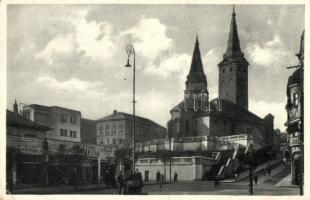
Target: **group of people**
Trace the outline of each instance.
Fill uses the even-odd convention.
[[[164,174],[161,174],[159,170],[158,170],[156,174],[156,181],[159,186],[160,186],[161,189],[162,186],[164,182],[165,184],[165,178]],[[176,171],[174,174],[173,182],[177,182],[178,180],[178,174]]]
[[[138,188],[138,190],[137,192],[141,193],[142,191],[143,183],[141,171],[140,173],[137,168],[134,174],[131,170],[129,173],[125,174],[121,171],[117,177],[118,193],[119,194],[127,194],[131,192],[130,190],[132,186]],[[129,184],[129,180],[130,181],[132,182],[130,186]]]
[[[118,194],[126,194],[130,193],[130,188],[133,187],[139,188],[139,191],[137,192],[141,193],[142,191],[143,183],[141,171],[140,173],[137,168],[136,170],[133,174],[131,171],[129,173],[125,173],[124,175],[123,171],[120,171],[120,172],[116,179],[118,187]],[[162,186],[165,182],[165,177],[163,173],[160,173],[159,169],[156,174],[156,181],[160,188],[162,188]],[[174,174],[173,181],[176,182],[178,181],[178,174],[176,171]]]
[[[266,175],[270,176],[271,172],[271,167],[269,164],[268,166],[264,168],[264,175]]]

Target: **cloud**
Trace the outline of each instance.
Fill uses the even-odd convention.
[[[275,73],[280,69],[289,64],[287,63],[292,63],[295,61],[293,56],[294,54],[288,50],[287,49],[284,44],[281,38],[278,34],[275,34],[272,40],[266,42],[261,45],[258,43],[252,43],[247,46],[245,51],[249,55],[249,59],[255,64],[265,67],[267,69],[273,69],[269,71]]]
[[[66,26],[72,27],[71,31],[67,33],[60,34],[50,40],[43,49],[36,54],[34,58],[44,60],[50,65],[54,65],[56,61],[64,57],[69,57],[74,58],[74,56],[80,56],[82,55],[90,59],[106,62],[114,56],[116,49],[116,45],[114,41],[116,39],[113,35],[113,27],[111,23],[104,21],[99,23],[95,21],[87,21],[87,11],[83,10],[82,11],[78,10],[79,11],[72,12],[70,16],[66,19],[60,17],[61,21],[66,20]]]
[[[190,65],[190,59],[191,57],[187,54],[175,54],[170,57],[161,60],[159,65],[152,64],[147,66],[144,71],[148,74],[152,74],[164,77],[167,77],[172,74],[178,74],[183,71],[181,70],[187,69],[187,66]]]
[[[123,35],[130,35],[135,42],[133,44],[137,52],[145,57],[149,64],[151,64],[161,55],[167,50],[173,46],[173,39],[169,38],[166,33],[167,27],[156,18],[146,18],[143,16],[138,23],[138,24],[125,31],[120,34]]]
[[[49,65],[53,65],[54,64],[54,60],[58,58],[56,57],[61,57],[69,55],[72,55],[76,48],[76,44],[74,40],[74,35],[72,34],[68,34],[68,35],[61,37],[54,38],[54,39],[50,41],[42,51],[38,52],[35,56],[36,59],[41,59],[47,61]]]
[[[250,99],[249,106],[249,110],[262,118],[263,118],[269,113],[271,113],[274,117],[274,128],[278,128],[282,130],[282,131],[286,129],[285,128],[284,123],[285,123],[287,119],[285,118],[287,117],[285,107],[285,103],[271,102],[264,101],[262,100],[258,101],[256,100]]]
[[[40,76],[35,80],[39,83],[44,85],[50,89],[55,90],[64,90],[72,92],[78,91],[82,91],[95,92],[92,94],[97,94],[96,90],[101,87],[102,84],[98,82],[92,83],[87,81],[83,81],[75,78],[72,78],[68,80],[62,81],[60,81],[47,75],[43,75],[45,76]]]

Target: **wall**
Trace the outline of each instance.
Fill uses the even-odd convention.
[[[50,138],[64,140],[69,141],[80,142],[81,140],[80,130],[81,122],[81,116],[80,112],[70,110],[61,108],[59,107],[52,107],[52,109],[51,109],[53,121],[56,122],[56,126],[52,134],[48,133],[49,137]],[[66,129],[67,131],[67,135],[66,137],[62,136],[60,136],[60,129]],[[60,120],[60,116],[62,115],[66,115],[67,117],[67,122],[61,122]],[[76,133],[76,138],[72,137],[70,137],[70,131],[75,131]],[[75,117],[76,119],[76,124],[72,124],[70,119],[71,117]]]
[[[81,113],[78,111],[76,111],[64,108],[53,106],[55,107],[51,107],[36,105],[29,105],[23,107],[24,115],[28,110],[30,113],[30,120],[42,125],[44,125],[49,127],[53,130],[48,131],[47,133],[47,137],[51,139],[57,139],[61,140],[79,142],[81,141],[80,136],[80,129]],[[65,137],[60,135],[60,129],[66,129],[67,131],[67,136]],[[67,116],[67,122],[61,122],[60,119],[60,115],[62,114]],[[76,137],[70,137],[70,131],[75,131],[76,133]],[[71,116],[76,118],[76,124],[72,124],[71,121]]]
[[[203,163],[204,158],[200,157],[174,157],[173,162],[171,166],[171,175],[172,181],[176,171],[178,175],[178,180],[185,180],[190,181],[197,180],[201,180],[203,176],[206,171],[211,169],[211,166],[215,163],[209,162]],[[145,178],[145,171],[148,170],[149,172],[149,180],[156,180],[156,174],[158,170],[165,175],[166,181],[169,181],[170,173],[170,169],[169,160],[165,161],[160,159],[152,158],[139,158],[136,164],[136,168],[141,172],[144,180]]]
[[[119,119],[121,120],[116,120],[98,121],[97,124],[97,144],[109,144],[113,144],[113,138],[115,141],[115,145],[123,144],[126,145],[130,145],[132,142],[132,121],[131,121],[127,119]],[[153,124],[137,118],[136,121],[135,136],[136,142],[142,142],[147,141],[151,139],[156,139],[165,138],[166,134],[166,129],[155,124]],[[111,127],[112,125],[116,125],[118,127],[119,125],[123,125],[123,132],[119,133],[117,128],[116,133],[111,133]],[[103,133],[100,131],[100,126],[101,126],[105,127],[106,125],[110,125],[110,132],[109,134]],[[109,139],[109,143],[108,142]]]
[[[117,144],[115,145],[123,144],[127,138],[126,136],[128,135],[128,129],[126,126],[125,120],[115,120],[111,121],[101,121],[96,123],[97,131],[97,144],[109,145],[110,144]],[[115,132],[112,132],[112,126],[116,126],[116,128]],[[108,131],[106,130],[106,126],[110,127],[109,128]]]

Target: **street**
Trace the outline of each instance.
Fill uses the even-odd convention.
[[[214,183],[209,181],[186,181],[178,182],[171,184],[164,184],[160,189],[159,185],[153,184],[146,184],[143,188],[143,194],[148,195],[180,195],[184,194],[193,195],[249,195],[248,179],[237,182],[225,183],[221,183],[219,188],[214,188]],[[274,185],[278,182],[289,173],[288,167],[279,167],[269,176],[260,175],[259,180],[257,185],[253,184],[254,190],[254,195],[299,195],[299,189],[290,187],[279,187]],[[113,189],[107,189],[88,191],[83,191],[79,194],[117,194],[117,188]]]

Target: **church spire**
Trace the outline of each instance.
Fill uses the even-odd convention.
[[[191,85],[198,83],[203,83],[207,86],[207,82],[206,77],[204,73],[203,67],[199,45],[198,34],[196,37],[195,45],[193,53],[190,71],[187,77],[187,78],[186,84],[187,90],[191,90]]]
[[[193,54],[192,59],[191,67],[190,72],[190,73],[193,72],[200,72],[204,73],[203,71],[203,67],[202,63],[200,50],[199,47],[198,35],[196,35],[196,40]]]
[[[236,18],[235,8],[233,4],[233,9],[231,21],[230,28],[229,36],[228,41],[226,52],[224,55],[224,58],[232,57],[236,57],[243,56],[243,54],[240,47],[240,42],[239,40],[237,27]]]

